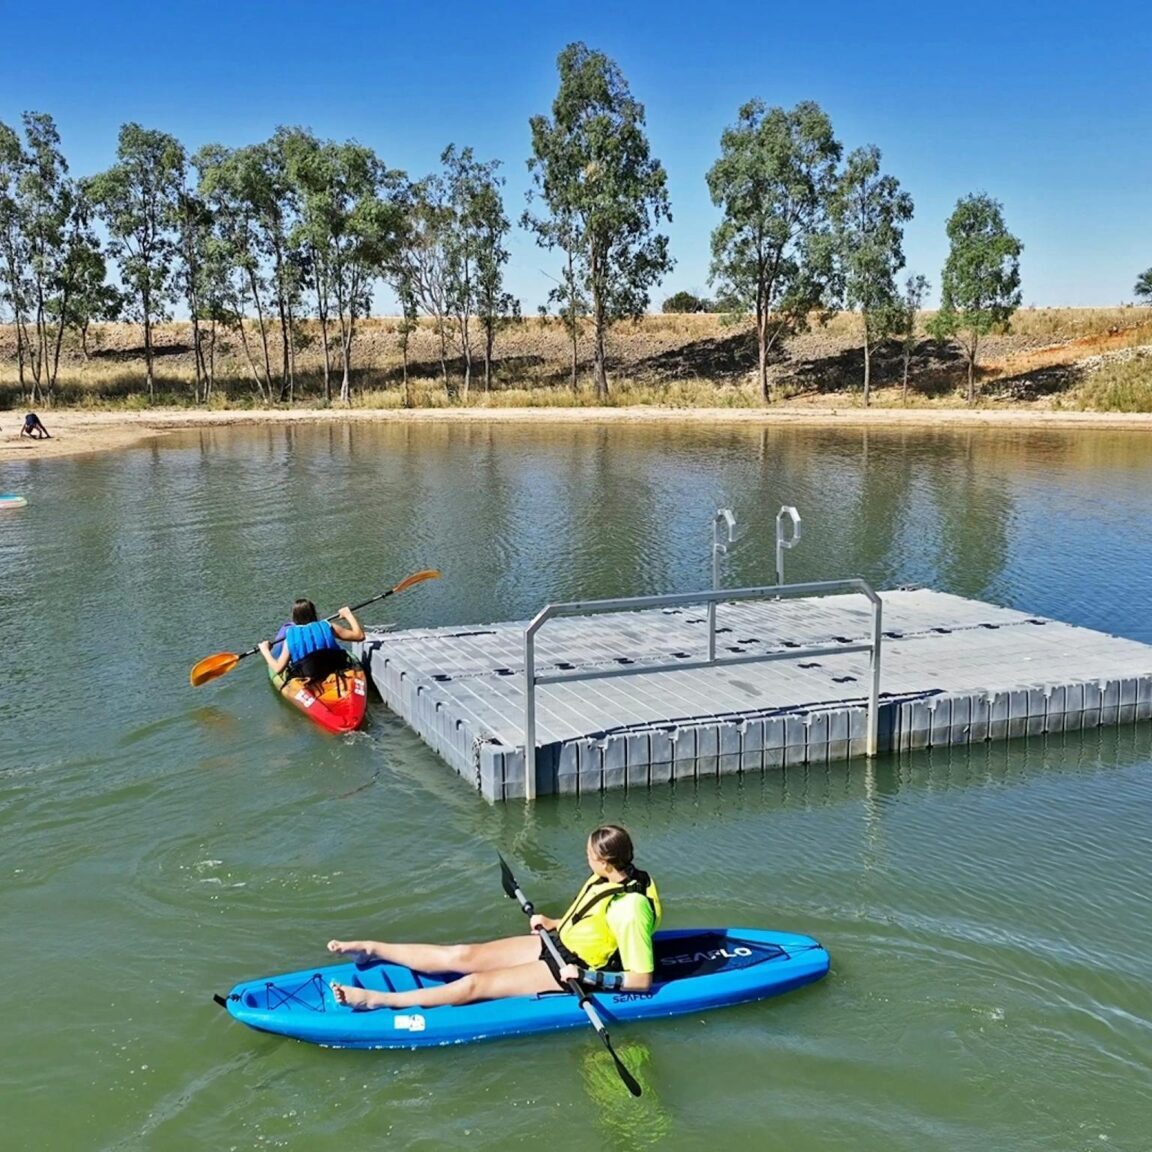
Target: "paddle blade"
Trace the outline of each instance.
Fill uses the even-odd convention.
[[[425,570],[412,574],[392,589],[392,593],[398,593],[414,585],[430,579],[440,578],[441,574],[439,570]]]
[[[193,668],[190,673],[190,685],[199,686],[224,675],[233,669],[239,661],[239,655],[232,653],[218,653],[200,660]]]
[[[517,899],[517,883],[507,863],[504,859],[502,855],[498,854],[498,858],[500,862],[502,885],[506,896],[513,899]]]

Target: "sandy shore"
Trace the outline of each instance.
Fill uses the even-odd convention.
[[[38,441],[20,436],[21,412],[0,413],[0,462],[37,457],[59,457],[117,449],[180,430],[213,426],[252,426],[291,423],[534,423],[538,424],[603,423],[661,423],[759,425],[869,426],[883,428],[1078,428],[1152,430],[1152,414],[1099,413],[1012,409],[870,408],[843,406],[752,409],[698,409],[639,407],[601,408],[466,408],[406,410],[380,409],[305,409],[236,411],[161,409],[136,412],[41,411],[41,417],[53,438]]]

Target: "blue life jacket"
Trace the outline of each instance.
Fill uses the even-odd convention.
[[[329,622],[324,619],[303,625],[293,625],[285,630],[284,640],[288,647],[290,663],[296,664],[312,653],[326,649],[342,650]]]

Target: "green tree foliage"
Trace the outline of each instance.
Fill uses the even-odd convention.
[[[185,154],[183,147],[174,137],[159,131],[145,129],[134,123],[126,123],[119,132],[116,165],[91,179],[88,188],[109,233],[109,250],[118,262],[123,283],[131,291],[129,314],[143,324],[147,381],[150,398],[155,395],[153,324],[166,318],[171,289],[170,270],[176,247],[173,231],[178,197],[184,182]]]
[[[665,299],[662,305],[662,313],[669,314],[704,313],[712,311],[712,302],[691,292],[685,291],[680,291]]]
[[[1133,290],[1135,295],[1146,303],[1152,304],[1152,267],[1142,273],[1138,278]]]
[[[900,342],[902,359],[902,399],[906,404],[908,391],[910,362],[916,339],[916,322],[930,287],[929,281],[923,275],[915,274],[906,279],[897,307],[895,324],[891,333]]]
[[[469,390],[471,375],[471,350],[466,326],[468,314],[474,312],[481,326],[484,344],[484,390],[491,389],[494,338],[499,327],[519,317],[520,302],[503,288],[504,268],[509,256],[505,241],[511,226],[504,209],[501,191],[504,181],[497,174],[500,162],[477,163],[469,147],[458,154],[451,145],[443,155],[455,218],[450,270],[453,283],[452,295],[456,305],[465,360],[465,396]]]
[[[66,231],[64,279],[67,291],[61,293],[52,306],[53,314],[62,318],[65,327],[75,332],[80,340],[82,354],[86,362],[89,357],[89,334],[92,323],[117,321],[125,307],[125,294],[115,285],[108,282],[107,262],[100,243],[92,228],[94,209],[85,183],[77,184],[77,192]]]
[[[22,115],[23,143],[16,131],[0,123],[0,301],[8,305],[16,330],[18,368],[21,390],[27,388],[30,400],[51,402],[58,373],[63,335],[77,309],[85,306],[80,283],[97,269],[104,275],[98,240],[91,229],[91,206],[84,185],[71,179],[53,118],[43,113],[27,112]]]
[[[608,393],[605,357],[606,334],[616,320],[644,313],[649,301],[649,289],[673,267],[666,237],[656,231],[661,221],[671,221],[664,167],[650,155],[643,106],[635,100],[619,67],[606,56],[578,42],[568,45],[558,56],[559,88],[550,117],[536,116],[531,119],[533,155],[529,162],[536,194],[547,213],[541,217],[525,214],[525,222],[548,248],[561,247],[568,255],[566,290],[574,320],[578,296],[587,294],[594,332],[594,374],[599,397]]]
[[[967,401],[973,403],[975,396],[975,367],[980,338],[997,328],[1007,325],[1021,302],[1019,260],[1024,245],[1006,228],[1001,204],[985,194],[973,194],[960,199],[946,226],[951,248],[941,277],[941,308],[930,324],[931,333],[942,339],[956,338],[961,344],[967,363]]]
[[[723,211],[723,219],[712,234],[711,282],[717,283],[726,306],[754,315],[759,355],[759,385],[764,402],[772,400],[768,376],[768,354],[785,335],[807,328],[809,314],[825,305],[835,269],[828,220],[842,148],[833,135],[831,122],[817,104],[804,101],[792,109],[768,108],[757,99],[740,108],[736,125],[725,129],[721,139],[721,155],[706,175],[712,202]]]
[[[504,213],[500,190],[503,181],[496,176],[499,161],[477,162],[470,147],[458,152],[452,144],[441,155],[448,209],[446,246],[447,302],[455,320],[464,362],[463,394],[466,398],[470,392],[473,360],[470,324],[473,314],[480,320],[485,341],[485,390],[490,389],[492,348],[495,329],[502,315],[519,306],[503,289],[503,266],[508,256],[504,243],[510,225]]]
[[[405,226],[396,257],[386,272],[400,301],[409,300],[432,319],[438,339],[441,376],[446,395],[451,396],[451,386],[448,375],[449,318],[451,313],[454,214],[446,181],[442,175],[434,174],[407,186],[405,197]]]
[[[830,204],[843,299],[848,309],[860,311],[864,343],[863,394],[865,406],[870,402],[871,356],[874,346],[888,338],[900,324],[901,312],[896,276],[904,264],[902,225],[913,216],[913,202],[895,177],[880,174],[880,150],[873,145],[850,153]]]

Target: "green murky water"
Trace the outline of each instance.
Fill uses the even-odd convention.
[[[782,502],[800,508],[805,540],[786,560],[790,580],[862,575],[879,588],[916,582],[1152,642],[1151,437],[1137,433],[899,433],[588,426],[576,428],[339,426],[207,431],[108,456],[6,464],[0,487],[27,495],[27,509],[0,514],[0,989],[5,1149],[645,1148],[764,1147],[786,1150],[1132,1150],[1152,1147],[1149,872],[1152,726],[1142,725],[920,754],[703,784],[496,808],[485,804],[377,702],[363,733],[329,739],[273,699],[255,659],[197,691],[186,684],[190,665],[213,650],[246,648],[279,623],[292,596],[310,594],[328,612],[434,565],[445,577],[389,600],[371,621],[415,625],[525,618],[549,600],[691,590],[709,583],[712,513],[730,506],[743,533],[726,567],[733,586],[771,581],[774,515]],[[619,1030],[617,1043],[646,1088],[638,1103],[625,1094],[591,1031],[419,1054],[331,1052],[247,1031],[210,1002],[239,979],[317,963],[331,934],[450,939],[518,932],[522,919],[500,890],[493,849],[510,854],[530,895],[545,907],[563,904],[581,878],[583,835],[604,816],[627,821],[665,896],[667,924],[757,923],[815,934],[834,957],[829,979],[777,1001]]]

